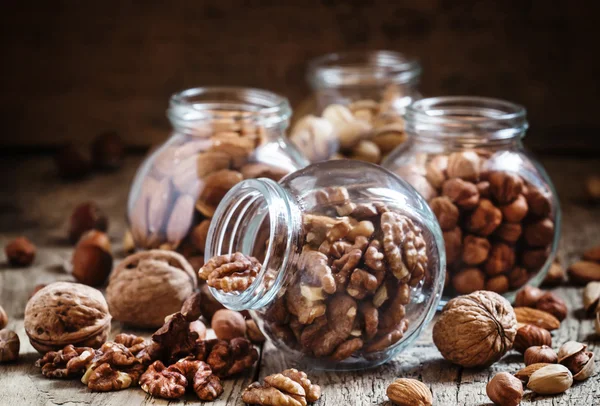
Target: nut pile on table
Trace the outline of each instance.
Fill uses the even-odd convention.
[[[298,148],[312,162],[316,162],[326,160],[336,156],[361,160],[374,163],[380,163],[385,156],[407,139],[404,129],[404,121],[400,115],[393,107],[393,100],[398,97],[396,87],[389,87],[385,92],[381,101],[366,99],[353,102],[346,106],[341,104],[331,104],[324,109],[320,117],[309,115],[300,118],[291,130],[290,138]]]
[[[382,351],[400,341],[409,325],[404,308],[410,301],[410,289],[424,280],[428,267],[427,247],[422,229],[410,218],[379,203],[352,203],[345,188],[327,188],[317,192],[316,198],[319,205],[319,214],[305,214],[303,218],[302,249],[291,280],[284,292],[264,313],[265,327],[270,334],[291,348],[315,357],[340,361],[350,357]],[[211,286],[226,292],[245,290],[254,280],[260,271],[260,263],[239,253],[211,258],[200,271],[198,276]]]
[[[555,226],[552,215],[550,193],[529,183],[516,173],[488,168],[488,155],[471,151],[463,151],[434,157],[421,165],[412,165],[403,167],[397,171],[425,197],[437,218],[442,229],[445,243],[448,275],[447,281],[457,294],[465,294],[484,289],[502,293],[520,288],[542,268],[550,254],[554,236]]]

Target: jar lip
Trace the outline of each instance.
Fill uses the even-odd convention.
[[[528,126],[525,107],[505,100],[485,97],[471,96],[444,96],[421,99],[408,106],[405,113],[406,131],[418,137],[435,138],[441,139],[446,138],[470,140],[506,140],[524,136]]]
[[[242,87],[195,87],[178,92],[172,95],[170,99],[167,114],[174,126],[189,127],[201,122],[219,120],[224,120],[261,125],[265,127],[272,127],[282,123],[287,123],[292,113],[291,107],[287,98],[276,93],[261,89]]]
[[[399,52],[386,50],[373,50],[371,51],[354,51],[331,53],[312,59],[308,66],[308,82],[315,88],[325,88],[364,85],[383,85],[391,83],[402,84],[412,84],[418,82],[421,72],[421,66],[417,59]]]

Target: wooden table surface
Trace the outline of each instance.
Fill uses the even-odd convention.
[[[122,258],[120,243],[125,227],[125,210],[128,188],[142,157],[128,157],[124,168],[112,174],[99,174],[78,183],[65,183],[57,179],[51,157],[39,156],[0,157],[0,243],[2,247],[16,236],[26,235],[38,246],[38,252],[34,263],[30,268],[14,269],[7,266],[3,249],[0,255],[0,303],[10,316],[9,328],[17,332],[21,341],[21,355],[17,364],[0,364],[0,405],[129,405],[166,404],[170,402],[148,396],[140,388],[108,393],[93,393],[77,380],[67,381],[45,379],[33,364],[39,356],[32,348],[23,329],[22,315],[30,293],[37,284],[73,279],[63,268],[70,259],[72,248],[66,238],[66,223],[73,207],[84,200],[95,200],[110,216],[109,233],[118,258]],[[485,393],[486,383],[498,371],[515,372],[523,366],[521,356],[514,351],[509,352],[501,361],[484,370],[470,370],[455,366],[444,360],[431,342],[431,325],[414,346],[386,365],[368,371],[341,373],[308,371],[310,377],[323,388],[323,396],[317,405],[389,405],[385,392],[387,385],[398,377],[419,378],[431,388],[435,405],[491,405]],[[600,206],[593,206],[583,201],[581,189],[585,174],[600,173],[600,160],[548,157],[542,160],[557,186],[563,210],[563,223],[560,256],[564,265],[577,259],[585,248],[600,243]],[[553,334],[554,348],[569,340],[584,341],[600,357],[599,339],[595,335],[592,321],[581,316],[581,287],[564,286],[555,290],[569,305],[569,316]],[[240,398],[242,389],[253,380],[283,370],[287,365],[281,354],[267,342],[255,370],[237,379],[224,381],[225,391],[213,405],[242,405]],[[600,374],[582,382],[561,395],[546,398],[527,391],[522,404],[549,405],[600,405]],[[174,404],[199,403],[193,394]],[[113,335],[121,331],[119,323],[113,322]],[[152,332],[137,332],[148,336]]]

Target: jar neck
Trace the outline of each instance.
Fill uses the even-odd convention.
[[[513,145],[519,145],[528,127],[525,108],[519,105],[498,99],[465,96],[443,97],[428,98],[417,101],[407,108],[405,116],[405,129],[414,142],[441,144],[458,148],[503,148]]]
[[[210,288],[215,298],[228,308],[235,310],[255,310],[265,307],[274,299],[284,283],[291,265],[297,260],[299,237],[301,226],[301,213],[294,199],[281,185],[269,179],[263,178],[245,180],[230,190],[222,200],[215,213],[208,232],[205,255],[206,260],[215,256],[241,252],[247,255],[258,257],[262,262],[261,271],[251,286],[241,293],[226,293]]]
[[[291,108],[286,98],[271,92],[259,89],[236,87],[200,87],[188,89],[171,96],[167,115],[172,125],[177,132],[198,136],[210,136],[213,132],[226,131],[238,131],[243,132],[245,128],[263,128],[266,134],[281,133],[288,127],[291,114]]]

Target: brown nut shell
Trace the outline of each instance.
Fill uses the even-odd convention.
[[[497,405],[506,406],[516,406],[520,403],[523,396],[523,384],[518,378],[506,372],[500,372],[493,377],[488,383],[486,387],[486,393],[491,400]]]
[[[540,346],[532,346],[527,349],[524,354],[524,359],[525,365],[529,365],[537,363],[557,363],[558,359],[557,355],[552,348],[546,345]]]

